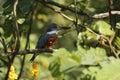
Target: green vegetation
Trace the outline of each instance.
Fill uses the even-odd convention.
[[[120,9],[119,4],[120,6],[120,0],[0,0],[0,80],[15,80],[17,77],[17,80],[118,80],[120,77],[120,61],[119,57],[120,51]],[[50,23],[55,23],[63,27],[65,26],[71,28],[68,30],[64,30],[59,33],[59,38],[56,44],[51,47],[58,50],[51,53],[49,51],[45,51],[39,54],[34,61],[36,63],[30,63],[29,61],[33,54],[37,52],[34,51],[38,39],[41,34],[45,33],[46,28]],[[11,71],[11,76],[9,75]],[[29,52],[33,50],[33,52]]]

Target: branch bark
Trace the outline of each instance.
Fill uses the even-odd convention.
[[[109,17],[109,12],[105,12],[105,13],[94,14],[92,17],[96,19],[100,19],[104,18]],[[111,14],[114,15],[120,15],[120,11],[111,11]]]
[[[70,11],[74,13],[76,12],[75,8],[74,8],[60,4],[56,2],[47,0],[36,0],[39,2],[43,4],[49,4],[60,8],[66,10]],[[77,11],[78,14],[89,16],[89,15],[81,10]]]
[[[33,54],[35,53],[38,54],[45,52],[51,53],[55,50],[51,49],[34,49],[30,50],[26,50],[20,51],[15,55],[20,55]],[[2,53],[1,52],[0,57],[13,56],[14,54],[14,52],[8,52],[6,53]]]
[[[60,11],[57,10],[51,7],[52,6],[44,5],[53,11],[59,14],[66,19],[71,21],[71,22],[75,23],[75,20],[69,17]]]
[[[13,17],[14,21],[13,21],[15,25],[14,24],[16,31],[17,42],[15,48],[15,52],[19,51],[20,45],[20,38],[19,29],[17,21],[17,16],[16,18],[17,15],[16,10],[18,2],[18,0],[16,0],[13,7]]]
[[[17,41],[15,48],[14,54],[10,60],[9,58],[9,64],[7,72],[5,78],[5,80],[8,80],[8,76],[9,74],[10,68],[14,60],[16,53],[19,51],[20,47],[20,37],[18,25],[16,15],[17,15],[16,10],[18,4],[18,0],[15,0],[13,7],[13,21],[16,31],[15,29],[16,33]]]
[[[108,5],[109,11],[109,21],[112,28],[112,12],[111,14],[112,6],[112,0],[108,0],[109,7]]]
[[[38,2],[43,4],[46,5],[46,4],[55,6],[65,10],[67,10],[74,13],[76,12],[75,8],[69,7],[65,5],[63,5],[53,1],[43,0],[37,0]],[[108,17],[109,17],[109,12],[102,13],[94,14],[89,14],[85,12],[81,11],[83,10],[78,10],[77,13],[79,15],[85,15],[91,18],[96,19],[102,19]],[[120,15],[120,11],[111,11],[111,15]]]
[[[76,27],[77,34],[79,34],[79,30],[78,21],[78,13],[77,15],[78,11],[77,6],[77,2],[78,1],[74,0],[75,10],[75,22],[74,23]]]

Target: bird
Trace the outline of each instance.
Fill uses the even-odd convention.
[[[49,25],[46,30],[46,33],[41,35],[38,40],[38,41],[36,45],[36,49],[41,49],[48,48],[48,49],[52,47],[50,46],[52,46],[57,42],[58,38],[58,32],[61,30],[65,29],[69,29],[71,27],[61,27],[54,23],[53,23]],[[37,54],[34,53],[31,59],[30,58],[30,62],[33,62],[37,55]]]

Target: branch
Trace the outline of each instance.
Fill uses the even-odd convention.
[[[104,17],[109,17],[109,12],[104,12],[106,13],[95,14],[91,17],[93,18],[98,19],[106,18]],[[111,11],[111,14],[114,15],[120,15],[120,11]]]
[[[20,47],[20,37],[18,25],[17,20],[16,14],[17,16],[16,12],[17,4],[18,4],[18,0],[15,0],[15,2],[13,6],[13,16],[14,22],[15,26],[14,24],[16,31],[17,41],[15,49],[16,53],[19,49]]]
[[[76,12],[75,8],[69,7],[58,3],[53,1],[43,0],[36,0],[39,2],[45,5],[48,4],[58,7],[62,9],[67,10],[74,13]],[[77,10],[77,14],[81,15],[85,15],[94,19],[102,19],[108,17],[109,17],[109,12],[102,13],[96,14],[90,14],[86,13],[81,10]],[[120,15],[120,11],[111,11],[111,15]]]
[[[44,5],[53,11],[59,14],[63,17],[72,22],[75,23],[75,20],[69,17],[60,11],[57,10],[51,7],[52,6]]]
[[[37,54],[45,52],[52,53],[53,51],[53,49],[34,49],[32,50],[26,50],[20,51],[15,55],[22,55],[31,54],[35,54],[33,53]],[[6,53],[2,53],[1,52],[0,57],[13,56],[14,54],[14,52],[8,52]]]
[[[16,31],[17,41],[15,49],[15,52],[13,53],[17,53],[19,51],[20,45],[20,38],[18,25],[16,16],[17,14],[16,13],[16,9],[18,4],[18,0],[15,0],[13,7],[13,21],[15,25],[14,25],[16,30],[14,31]],[[9,58],[9,64],[7,72],[4,80],[8,80],[8,77],[10,69],[11,66],[15,57],[15,56],[14,54],[10,60]]]
[[[74,0],[75,10],[75,22],[74,23],[76,27],[77,34],[79,34],[79,30],[78,23],[78,16],[77,12],[78,12],[76,0]]]
[[[70,11],[74,13],[77,11],[74,9],[76,8],[69,7],[58,3],[53,1],[45,0],[36,0],[39,2],[43,4],[49,4],[60,8],[66,10]],[[80,10],[76,12],[78,13],[79,14],[88,16],[88,14]]]
[[[108,5],[109,11],[109,21],[112,29],[112,16],[111,12],[112,6],[112,0],[108,0],[108,3],[109,7]]]

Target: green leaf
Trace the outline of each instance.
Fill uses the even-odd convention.
[[[79,66],[80,65],[80,61],[79,63],[74,60],[73,58],[68,57],[65,57],[61,58],[61,64],[60,71],[65,73],[73,71],[75,67]]]
[[[96,80],[118,80],[120,77],[120,68],[119,70],[120,66],[120,59],[116,59],[112,57],[113,58],[109,58],[109,60],[101,62],[100,64],[101,68],[99,67],[90,67],[87,69],[83,70],[83,73],[87,75],[89,74],[91,76],[95,76]],[[94,80],[93,78],[92,80]]]
[[[6,20],[6,22],[5,22],[3,27],[2,27],[4,31],[4,36],[7,37],[8,37],[13,33],[14,29],[13,25],[12,22],[13,24],[12,20]]]
[[[64,73],[72,71],[76,66],[80,65],[81,61],[80,56],[79,58],[77,54],[73,54],[67,51],[66,49],[62,48],[60,49],[53,54],[53,56],[59,58],[61,63],[60,69],[61,70],[59,71]]]
[[[111,28],[109,24],[104,21],[101,20],[96,22],[95,23],[92,27],[93,30],[100,33],[104,35],[112,35],[113,33],[113,31],[109,28]]]
[[[73,55],[72,54],[71,59],[79,63],[81,63],[81,61],[80,57],[77,56],[79,55]]]
[[[4,30],[0,27],[0,37],[2,33],[3,34],[4,34]]]
[[[25,22],[25,18],[21,18],[16,21],[20,24],[23,24]]]
[[[99,80],[111,80],[109,79],[114,80],[118,80],[120,77],[120,68],[119,70],[120,66],[120,59],[110,58],[109,60],[111,61],[107,62],[101,63],[102,69],[97,72],[96,79]],[[101,76],[103,77],[100,77]]]
[[[120,37],[116,37],[114,43],[120,50]]]
[[[107,10],[106,7],[107,9],[107,5],[105,4],[109,3],[105,0],[95,0],[97,1],[92,0],[88,0],[87,2],[87,6],[86,7],[88,12],[89,9],[89,11],[97,13],[98,12],[103,12]]]
[[[20,0],[18,6],[20,9],[22,13],[26,14],[30,11],[31,7],[32,4],[34,0]]]
[[[4,8],[8,7],[8,6],[13,4],[14,0],[6,0],[6,2],[1,6]]]
[[[116,26],[117,29],[120,29],[120,23],[117,23]]]
[[[3,13],[5,15],[10,15],[8,14],[12,13],[13,9],[13,6],[11,5],[6,8],[5,9]]]
[[[50,64],[48,68],[48,71],[49,69],[53,77],[55,77],[60,76],[61,72],[60,71],[60,66],[61,64],[59,59],[57,59],[52,62]]]
[[[95,65],[103,61],[106,57],[106,53],[105,49],[100,47],[94,48],[91,47],[87,49],[85,48],[79,47],[79,54],[81,54],[82,61],[81,62],[82,65]]]

